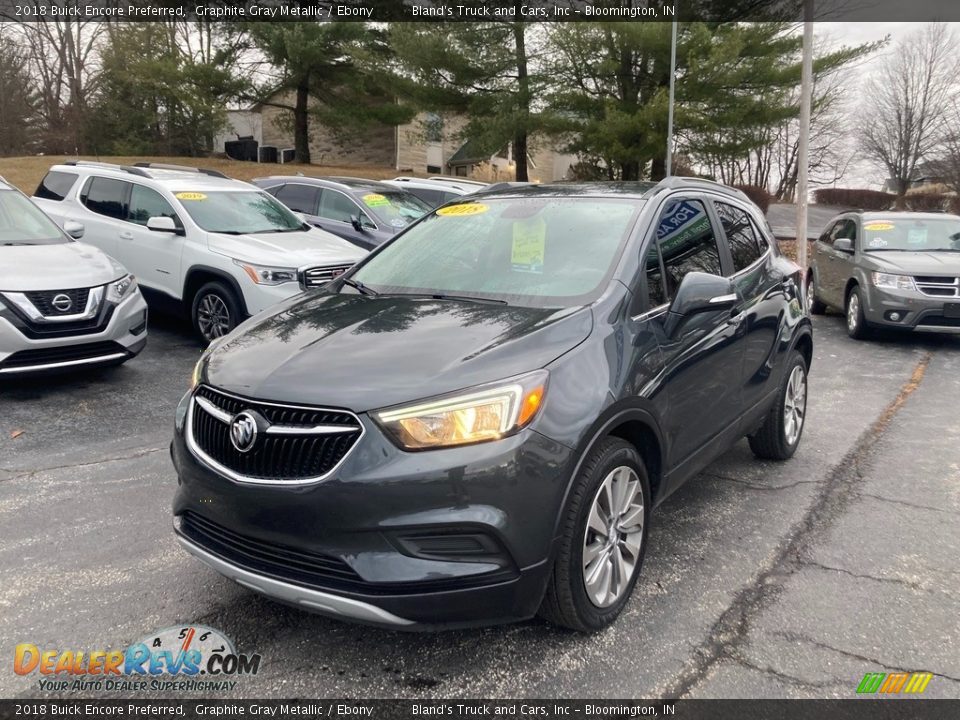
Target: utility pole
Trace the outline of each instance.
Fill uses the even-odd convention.
[[[673,136],[674,104],[676,69],[677,31],[676,2],[675,2],[672,26],[671,51],[670,74],[669,89],[667,143],[667,148],[665,168],[665,176],[669,178],[672,174]]]
[[[814,0],[804,0],[804,22],[800,108],[800,128],[798,154],[798,175],[796,205],[797,210],[796,221],[797,251],[798,262],[805,276],[807,268],[807,209],[809,157],[809,142],[811,115],[813,34]]]

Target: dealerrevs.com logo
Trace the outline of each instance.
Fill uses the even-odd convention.
[[[239,677],[257,674],[262,656],[237,653],[232,641],[219,631],[205,626],[192,625],[184,627],[171,627],[150,635],[122,650],[64,650],[43,648],[31,643],[17,644],[14,656],[14,672],[20,676],[38,675],[38,689],[48,692],[112,692],[175,691],[228,692],[234,689]]]

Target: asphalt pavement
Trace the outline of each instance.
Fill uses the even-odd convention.
[[[223,630],[240,651],[262,655],[261,672],[241,679],[229,697],[450,697],[852,697],[865,672],[933,672],[924,696],[960,698],[960,419],[960,338],[906,336],[862,343],[847,339],[840,316],[817,317],[808,420],[801,449],[791,461],[781,464],[754,460],[744,440],[674,495],[655,513],[644,572],[628,607],[615,626],[593,636],[576,635],[536,620],[508,626],[433,634],[410,634],[342,623],[274,603],[226,580],[181,551],[172,535],[170,511],[176,480],[167,452],[174,411],[201,348],[184,327],[162,318],[152,323],[145,353],[118,369],[51,380],[10,382],[0,385],[0,645],[0,697],[41,697],[36,676],[16,676],[10,663],[16,643],[63,649],[118,649],[158,629],[196,622]]]

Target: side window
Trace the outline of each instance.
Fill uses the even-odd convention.
[[[279,188],[275,193],[276,198],[293,211],[313,215],[317,215],[320,193],[319,188],[297,183],[288,183]]]
[[[99,177],[92,177],[81,193],[80,200],[91,211],[114,219],[127,220],[127,209],[126,198],[130,183],[114,179]]]
[[[758,260],[766,249],[765,244],[758,234],[747,212],[730,204],[722,202],[715,202],[715,206],[727,239],[733,262],[735,272],[739,272]]]
[[[644,265],[646,278],[647,298],[647,310],[649,310],[668,303],[668,296],[664,285],[662,267],[656,242],[651,242],[646,254]]]
[[[853,243],[856,239],[856,223],[850,219],[846,219],[838,223],[838,229],[833,239],[843,238],[850,239]]]
[[[157,192],[149,188],[137,184],[133,184],[130,197],[129,209],[127,219],[131,222],[145,226],[151,217],[168,217],[174,220],[177,226],[181,227],[180,221],[170,204]]]
[[[325,218],[347,223],[351,222],[351,216],[357,215],[359,212],[357,205],[344,194],[336,191],[326,190],[323,194],[319,215]]]
[[[683,277],[689,272],[696,271],[719,275],[723,275],[722,267],[716,233],[702,201],[689,199],[671,200],[660,217],[656,232],[664,267],[667,300],[673,297]]]
[[[49,171],[42,180],[35,193],[36,197],[57,201],[62,201],[75,183],[79,176],[74,173],[70,173],[55,171]]]

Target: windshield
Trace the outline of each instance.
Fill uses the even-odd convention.
[[[917,252],[940,251],[960,251],[960,218],[946,216],[942,218],[909,218],[871,219],[863,222],[864,239],[863,246],[865,251],[904,251]]]
[[[230,234],[245,234],[301,231],[304,223],[288,209],[264,192],[246,191],[210,191],[198,192],[175,192],[176,197],[193,220],[206,231]]]
[[[376,292],[457,296],[480,299],[491,299],[522,306],[563,307],[593,302],[606,285],[634,219],[643,202],[633,199],[614,199],[551,197],[547,198],[489,198],[442,207],[372,256],[351,278]]]
[[[17,191],[3,189],[0,193],[0,246],[25,245],[41,245],[71,242],[60,230],[56,224],[51,220],[28,199]]]
[[[403,228],[430,211],[431,207],[409,192],[399,191],[367,193],[359,197],[365,207],[378,221],[392,228]]]

